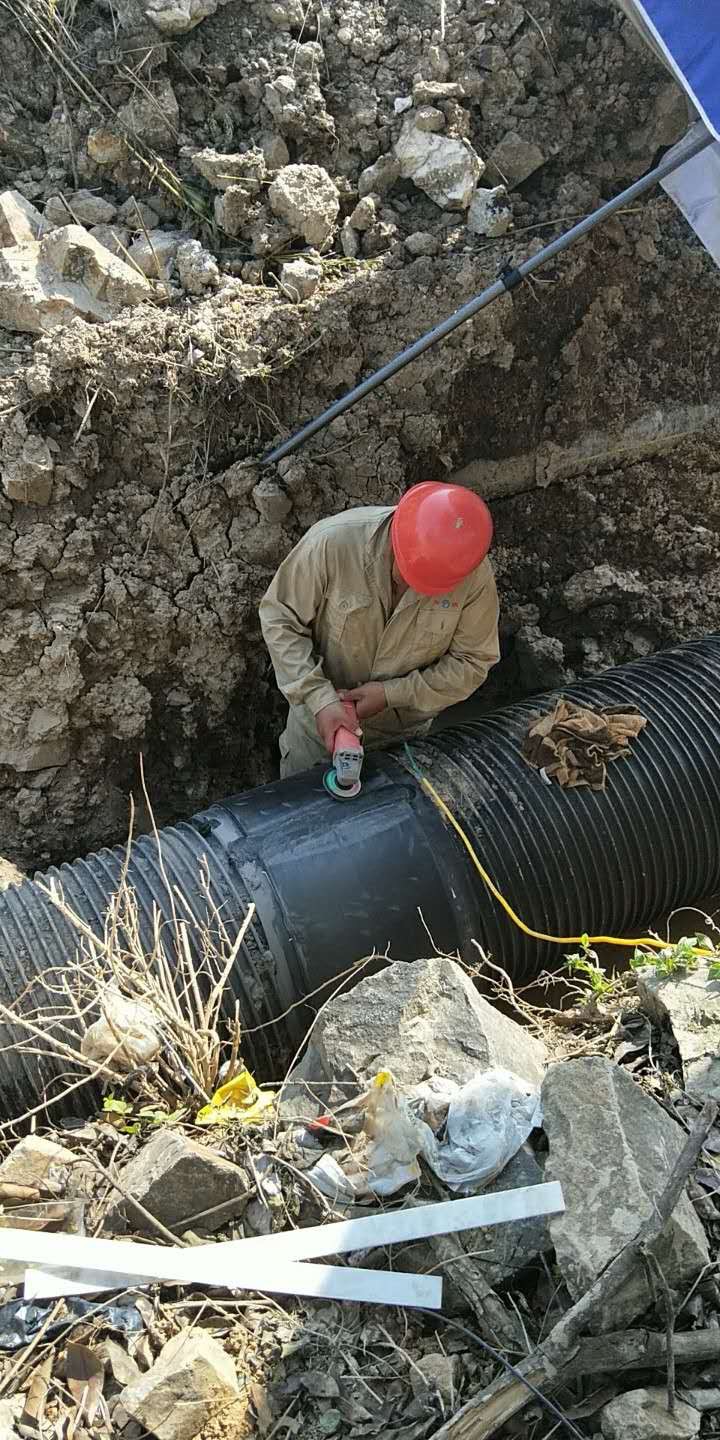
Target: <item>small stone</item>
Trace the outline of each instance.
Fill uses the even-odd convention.
[[[302,0],[274,0],[266,8],[265,12],[268,20],[275,28],[283,31],[302,30],[305,23],[305,17]]]
[[[362,254],[368,258],[376,258],[388,251],[398,236],[397,225],[384,221],[377,221],[362,235]]]
[[[348,218],[343,223],[340,236],[340,243],[343,255],[347,258],[352,259],[356,259],[359,253],[359,241],[357,233],[353,228]]]
[[[122,128],[152,147],[162,151],[170,151],[177,148],[180,119],[179,105],[172,85],[167,77],[163,77],[155,83],[151,91],[135,91],[130,101],[118,111],[117,119]]]
[[[299,164],[284,167],[269,187],[268,196],[273,213],[286,223],[294,234],[302,236],[308,244],[320,249],[327,243],[334,231],[339,209],[339,192],[327,172],[321,166]]]
[[[159,216],[155,209],[145,202],[137,199],[134,195],[129,197],[119,209],[117,217],[118,222],[130,229],[132,233],[142,232],[144,226],[147,231],[152,231],[158,228]]]
[[[445,117],[442,111],[432,106],[426,105],[419,108],[414,112],[413,123],[418,130],[432,133],[442,131],[445,126]]]
[[[156,280],[164,278],[166,266],[174,259],[180,245],[187,237],[179,232],[156,230],[148,232],[147,236],[140,234],[130,247],[128,254],[130,259],[146,277]]]
[[[277,481],[266,478],[262,478],[254,487],[252,493],[253,501],[262,518],[270,524],[280,523],[292,511],[292,501]]]
[[[318,1421],[318,1427],[322,1435],[332,1436],[338,1433],[343,1423],[343,1415],[338,1409],[331,1407],[322,1412]]]
[[[452,1411],[456,1397],[455,1380],[457,1365],[457,1356],[440,1353],[430,1353],[417,1360],[410,1371],[410,1382],[414,1395],[421,1396],[429,1390],[439,1394],[445,1408],[448,1412]]]
[[[17,190],[6,190],[0,194],[0,249],[35,241],[39,238],[43,228],[43,219],[36,207]]]
[[[654,1388],[650,1389],[640,1389],[618,1396],[605,1406],[601,1414],[601,1429],[604,1440],[696,1440],[700,1433],[701,1416],[699,1411],[677,1399],[673,1415],[668,1410],[666,1389]]]
[[[404,123],[395,150],[403,178],[409,179],[443,210],[463,210],[469,206],[478,180],[485,166],[468,141],[417,130],[412,114]]]
[[[416,106],[427,105],[434,105],[443,100],[463,98],[465,92],[461,84],[454,82],[445,82],[420,80],[413,85],[413,99]]]
[[[123,227],[117,225],[102,224],[92,227],[90,233],[95,240],[112,254],[125,257],[131,242],[130,231]]]
[[[394,112],[396,115],[400,115],[412,108],[413,104],[412,97],[396,97],[393,103]]]
[[[492,165],[506,185],[513,188],[521,184],[545,163],[545,156],[536,143],[524,139],[515,132],[508,132],[494,149],[488,158],[488,163]]]
[[[288,147],[282,136],[273,132],[264,132],[260,137],[259,144],[265,159],[267,169],[271,171],[278,171],[288,165],[290,158]]]
[[[50,226],[65,226],[72,223],[77,223],[89,227],[101,224],[110,224],[116,218],[117,206],[101,197],[87,190],[81,190],[64,197],[57,195],[47,201],[44,211],[44,219]]]
[[[126,149],[126,143],[124,137],[113,130],[103,127],[98,127],[90,131],[87,140],[88,155],[98,166],[112,166],[120,163],[124,157]]]
[[[249,193],[258,193],[262,182],[266,175],[266,163],[264,155],[260,149],[251,149],[245,152],[229,154],[223,154],[210,148],[195,153],[192,162],[194,167],[213,187],[222,192],[239,183],[243,184]]]
[[[292,296],[296,303],[310,298],[316,291],[322,279],[322,266],[312,264],[301,257],[293,261],[283,264],[280,269],[280,280],[284,290]]]
[[[42,1190],[46,1184],[62,1183],[67,1175],[67,1167],[75,1158],[73,1152],[58,1144],[36,1135],[29,1135],[19,1141],[0,1165],[0,1182],[22,1185]]]
[[[143,8],[146,18],[152,22],[161,33],[169,35],[177,35],[186,33],[194,28],[207,16],[216,14],[218,0],[143,0]]]
[[[220,281],[219,268],[214,256],[202,246],[197,239],[185,241],[178,247],[175,258],[175,262],[179,280],[182,287],[187,293],[198,296],[205,294],[208,289],[216,289]]]
[[[141,1376],[141,1370],[137,1363],[122,1345],[108,1337],[95,1346],[95,1350],[98,1357],[102,1362],[115,1384],[121,1388],[133,1384]]]
[[[24,504],[47,505],[50,501],[53,485],[54,459],[44,438],[36,434],[30,434],[25,440],[21,450],[2,462],[0,477],[3,489],[8,498]]]
[[[468,227],[473,233],[488,237],[498,237],[506,233],[512,223],[512,211],[508,202],[506,187],[502,185],[490,189],[480,188],[476,190],[470,205],[468,215]]]
[[[257,190],[253,182],[233,185],[215,198],[214,210],[216,222],[227,234],[234,237],[244,231],[261,212],[257,199]]]
[[[361,199],[370,194],[385,195],[400,177],[401,171],[400,163],[394,155],[383,155],[375,163],[361,172],[358,182],[358,194]]]
[[[355,231],[363,232],[376,222],[379,197],[369,194],[359,200],[349,218],[351,225]]]
[[[429,232],[416,231],[404,240],[405,247],[412,256],[430,256],[438,254],[440,250],[440,242],[437,237]]]
[[[176,1131],[166,1130],[157,1132],[121,1172],[119,1179],[125,1193],[139,1201],[146,1210],[169,1229],[187,1228],[189,1222],[203,1233],[210,1233],[244,1210],[249,1197],[248,1180],[242,1169]],[[151,1235],[155,1233],[147,1220],[125,1198],[120,1198],[113,1205],[106,1218],[106,1229],[122,1234],[128,1227],[139,1233]],[[196,1223],[193,1216],[234,1199],[236,1203],[230,1210]]]
[[[207,1332],[200,1329],[184,1329],[166,1343],[152,1367],[123,1390],[120,1397],[120,1404],[130,1417],[157,1440],[193,1440],[217,1411],[232,1404],[239,1394],[234,1364],[220,1344]]]

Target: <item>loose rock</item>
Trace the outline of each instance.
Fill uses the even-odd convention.
[[[354,230],[362,232],[368,229],[377,219],[379,197],[369,194],[360,199],[349,217],[350,223]]]
[[[667,1389],[637,1389],[617,1397],[603,1408],[601,1419],[601,1427],[604,1440],[694,1440],[700,1433],[701,1413],[680,1400],[676,1400],[675,1413],[671,1414],[668,1409]]]
[[[120,1397],[120,1404],[129,1416],[157,1440],[193,1440],[219,1408],[231,1404],[239,1393],[234,1364],[220,1344],[205,1331],[185,1329],[166,1343],[152,1368],[124,1389]]]
[[[254,487],[252,491],[253,501],[262,518],[269,524],[273,525],[281,522],[292,511],[292,501],[282,488],[277,481],[267,478],[263,478]]]
[[[160,279],[164,276],[168,263],[174,259],[180,246],[186,238],[182,233],[162,230],[148,231],[147,236],[141,235],[134,241],[128,252],[129,258],[146,277],[153,279]]]
[[[579,1298],[624,1246],[633,1239],[642,1220],[649,1217],[684,1143],[684,1131],[619,1067],[600,1057],[588,1057],[552,1066],[545,1079],[542,1092],[545,1131],[550,1145],[544,1178],[561,1182],[567,1212],[551,1219],[550,1228],[560,1269],[573,1299]],[[705,1233],[686,1194],[681,1197],[656,1252],[670,1287],[686,1290],[709,1260]],[[644,1269],[638,1266],[614,1306],[605,1328],[618,1327],[633,1320],[651,1301]]]
[[[468,226],[471,231],[482,236],[495,237],[505,234],[509,228],[512,221],[512,211],[507,200],[507,189],[502,185],[489,189],[477,188],[468,211]]]
[[[638,993],[643,1007],[653,1020],[672,1029],[681,1056],[685,1090],[701,1099],[720,1099],[720,981],[709,979],[708,965],[700,963],[696,970],[659,977],[651,967],[637,975]]]
[[[0,194],[0,248],[35,242],[43,230],[43,218],[33,204],[16,190],[8,190]]]
[[[210,1233],[244,1210],[250,1195],[247,1178],[244,1171],[214,1152],[195,1143],[180,1132],[165,1130],[155,1134],[121,1172],[119,1179],[123,1189],[167,1228],[178,1231],[190,1224],[201,1233]],[[129,1201],[121,1197],[107,1214],[106,1229],[121,1234],[127,1227],[139,1233],[157,1236],[157,1232]],[[220,1214],[198,1222],[192,1217],[227,1202],[229,1207]]]
[[[81,227],[73,225],[52,232],[39,242],[0,252],[0,324],[11,330],[33,333],[54,330],[77,316],[90,321],[107,321],[122,309],[152,298],[152,292],[146,280],[122,259],[111,254]]]
[[[202,295],[218,286],[220,281],[220,272],[217,262],[212,254],[204,248],[199,240],[186,240],[178,246],[175,259],[179,281],[185,291],[193,295]]]
[[[401,169],[398,159],[393,155],[383,155],[373,164],[361,172],[358,182],[358,193],[361,198],[371,194],[385,195],[400,177]]]
[[[95,240],[112,254],[121,255],[124,259],[131,242],[130,230],[118,225],[109,225],[103,224],[92,227],[90,233]]]
[[[339,210],[339,192],[327,172],[322,167],[315,165],[290,165],[283,168],[269,187],[268,196],[273,213],[286,223],[294,234],[302,236],[309,245],[322,249],[333,233]]]
[[[110,224],[117,216],[117,206],[88,190],[80,190],[65,197],[60,195],[50,197],[45,206],[44,219],[50,227],[61,227],[77,223],[89,227],[102,224]]]
[[[463,1083],[479,1072],[494,1068],[506,1069],[536,1085],[542,1077],[546,1051],[539,1041],[484,1000],[460,966],[445,958],[393,964],[378,975],[363,979],[354,989],[333,999],[316,1020],[306,1055],[292,1073],[283,1095],[283,1103],[297,1103],[300,1113],[308,1113],[307,1089],[295,1082],[323,1082],[318,1092],[324,1107],[360,1093],[379,1068],[390,1068],[400,1086],[413,1086],[434,1073]]]
[[[395,146],[395,156],[399,160],[401,177],[411,180],[441,208],[449,210],[463,210],[469,206],[477,182],[485,167],[469,142],[418,130],[411,115],[404,123],[400,137]]]
[[[440,242],[437,237],[429,232],[422,232],[418,231],[408,236],[404,241],[405,247],[412,256],[435,255],[440,252]]]
[[[539,147],[533,142],[524,140],[517,132],[508,132],[488,157],[488,162],[497,172],[505,183],[511,188],[521,184],[532,174],[545,163],[545,157]]]
[[[310,263],[302,258],[281,265],[280,274],[280,280],[284,291],[297,302],[310,298],[315,293],[322,279],[322,267]]]
[[[0,1181],[42,1189],[46,1188],[57,1189],[63,1185],[67,1177],[67,1167],[74,1159],[73,1153],[61,1145],[36,1135],[30,1135],[20,1140],[0,1165]]]
[[[151,21],[162,34],[177,35],[186,33],[194,28],[207,16],[215,14],[219,0],[144,0],[143,8],[147,19]]]
[[[265,157],[261,150],[253,149],[241,153],[225,154],[209,148],[195,153],[192,162],[194,167],[213,187],[222,192],[227,191],[233,184],[242,183],[257,193],[266,174],[267,166]]]
[[[456,1396],[456,1388],[457,1356],[440,1353],[431,1353],[419,1358],[410,1372],[410,1381],[413,1392],[416,1396],[424,1395],[428,1390],[437,1392],[447,1410],[452,1410]]]

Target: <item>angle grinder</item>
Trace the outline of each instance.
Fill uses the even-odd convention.
[[[360,778],[364,756],[364,750],[360,739],[355,732],[358,726],[356,709],[351,701],[343,700],[342,703],[348,719],[348,727],[342,726],[335,733],[333,745],[333,766],[325,772],[323,779],[324,787],[333,798],[343,800],[354,798],[360,793],[361,787]]]

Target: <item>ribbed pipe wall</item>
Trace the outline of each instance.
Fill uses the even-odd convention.
[[[257,912],[238,956],[232,989],[247,1027],[246,1058],[265,1074],[277,1073],[278,1059],[307,1027],[313,1009],[296,1003],[373,951],[407,961],[436,949],[475,959],[474,938],[519,979],[527,979],[562,957],[562,949],[527,940],[486,892],[457,837],[408,771],[402,750],[367,759],[362,795],[352,802],[335,803],[322,788],[321,769],[232,798],[161,834],[162,867],[154,840],[143,837],[133,844],[127,877],[137,896],[144,932],[149,938],[154,907],[171,914],[166,881],[182,890],[199,924],[207,915],[198,875],[205,860],[214,901],[232,935],[254,900]],[[500,889],[529,924],[550,934],[628,933],[720,889],[720,636],[713,636],[596,677],[564,692],[581,703],[638,706],[649,724],[633,745],[632,759],[614,764],[605,794],[549,786],[522,760],[520,748],[530,717],[557,697],[541,696],[415,743],[413,753],[460,820]],[[0,894],[0,995],[7,1001],[75,950],[76,935],[35,882]],[[107,850],[49,872],[62,886],[66,901],[101,935],[108,898],[117,886],[125,852]],[[18,1114],[63,1083],[47,1060],[0,1051],[0,1106],[5,1115]],[[86,1113],[94,1098],[80,1091],[67,1106]],[[5,1026],[4,1046],[14,1038]]]

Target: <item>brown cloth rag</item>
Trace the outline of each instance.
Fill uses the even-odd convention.
[[[523,758],[532,766],[544,771],[547,776],[564,787],[586,786],[601,791],[606,787],[608,762],[631,755],[629,742],[644,729],[648,720],[632,707],[610,707],[601,710],[580,706],[561,698],[551,713],[533,717],[522,746]]]

